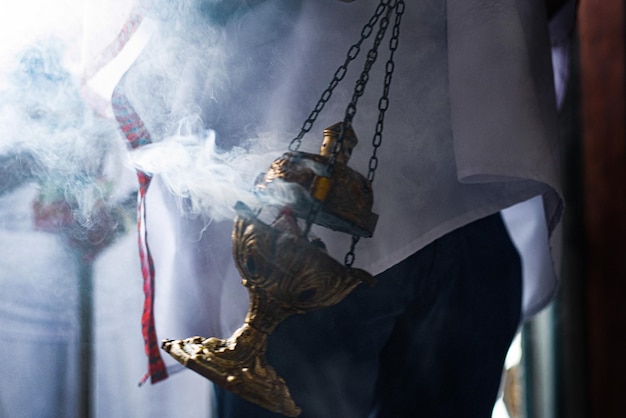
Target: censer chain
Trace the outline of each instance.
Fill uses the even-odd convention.
[[[405,10],[405,5],[404,0],[398,0],[395,5],[395,20],[392,31],[392,35],[389,44],[390,55],[385,65],[385,74],[383,86],[383,93],[378,103],[378,107],[379,113],[372,142],[372,154],[369,161],[367,178],[370,183],[373,183],[378,163],[377,151],[382,144],[385,115],[389,105],[389,93],[395,65],[394,57],[399,43],[399,38],[401,21]],[[344,263],[347,267],[351,267],[355,260],[355,248],[360,239],[359,235],[353,235],[351,245],[348,252],[345,256]]]
[[[398,47],[401,21],[405,10],[405,0],[381,0],[374,14],[363,28],[359,41],[350,48],[347,54],[345,62],[337,69],[330,84],[322,94],[314,109],[304,123],[298,136],[292,140],[289,147],[290,151],[297,151],[301,145],[303,136],[311,130],[315,121],[331,97],[336,86],[344,79],[349,65],[358,57],[362,45],[371,35],[377,22],[379,26],[372,46],[367,55],[363,70],[355,85],[352,98],[347,107],[337,140],[333,149],[326,168],[328,175],[332,173],[333,167],[342,145],[345,128],[351,125],[353,119],[356,114],[358,100],[363,94],[369,79],[369,74],[378,57],[378,49],[384,38],[392,15],[395,10],[395,18],[389,43],[389,57],[385,65],[385,75],[383,85],[383,92],[378,103],[378,109],[379,113],[372,142],[373,150],[369,161],[367,179],[372,184],[378,165],[377,152],[382,143],[385,115],[389,105],[389,93],[395,67],[395,53]],[[355,252],[356,246],[360,239],[359,235],[353,235],[351,245],[344,259],[344,263],[347,267],[351,267],[355,260]],[[310,230],[311,226],[321,207],[321,202],[315,202],[307,215],[305,236]]]
[[[298,136],[293,139],[289,146],[289,151],[297,151],[301,145],[302,139],[312,128],[317,118],[325,106],[332,96],[334,90],[337,86],[344,78],[347,72],[349,66],[360,54],[362,44],[370,37],[376,24],[382,15],[387,9],[391,0],[381,0],[374,14],[361,30],[361,37],[358,42],[351,46],[344,62],[335,72],[329,85],[323,93],[309,116],[305,121]]]

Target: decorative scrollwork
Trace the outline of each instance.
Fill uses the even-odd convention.
[[[340,302],[357,286],[363,282],[374,283],[373,277],[364,270],[344,266],[331,257],[322,249],[301,236],[274,228],[258,220],[249,208],[239,202],[232,237],[235,263],[250,294],[250,306],[243,326],[228,339],[194,337],[183,340],[164,340],[162,347],[179,362],[236,394],[269,410],[292,417],[299,416],[300,410],[292,399],[285,382],[268,363],[265,357],[267,337],[281,321],[293,314],[328,307]]]

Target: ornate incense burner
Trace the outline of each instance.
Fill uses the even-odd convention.
[[[357,286],[363,282],[374,283],[373,277],[364,270],[353,268],[355,246],[360,237],[372,237],[378,216],[371,212],[373,202],[372,183],[379,162],[376,153],[382,142],[383,127],[394,66],[394,55],[398,45],[399,29],[405,6],[403,0],[381,0],[372,17],[363,28],[361,40],[348,51],[345,62],[339,67],[330,84],[303,125],[300,134],[290,142],[289,152],[273,162],[269,170],[257,180],[255,187],[263,208],[254,211],[242,203],[238,203],[232,238],[235,263],[250,294],[250,304],[243,326],[227,339],[195,337],[184,340],[164,340],[162,347],[181,363],[236,394],[267,409],[292,417],[299,416],[300,410],[292,399],[285,382],[268,363],[265,356],[268,336],[282,320],[293,314],[328,307],[340,302]],[[358,100],[363,94],[380,45],[388,27],[392,27],[382,95],[378,104],[379,113],[372,142],[373,147],[367,178],[346,166],[358,141],[352,127]],[[347,66],[358,56],[362,42],[372,34],[377,24],[376,35],[355,88],[343,121],[326,129],[320,154],[312,154],[298,151],[302,138],[310,129],[336,87],[346,74]],[[309,238],[310,228],[314,224],[352,235],[352,245],[342,265],[328,254],[321,240]],[[269,225],[259,218],[261,212],[270,207],[279,208],[279,215]],[[305,221],[304,231],[298,225],[298,218]]]
[[[371,210],[373,199],[370,183],[363,176],[349,168],[346,163],[357,140],[351,128],[346,129],[346,137],[331,174],[326,169],[328,161],[333,155],[328,151],[336,146],[341,123],[325,130],[325,138],[320,155],[297,152],[288,152],[275,161],[256,186],[261,200],[273,201],[276,194],[286,186],[294,190],[296,200],[288,207],[281,210],[277,218],[269,225],[261,221],[256,213],[242,203],[238,203],[232,236],[234,261],[250,294],[250,304],[244,325],[227,339],[195,337],[178,341],[165,340],[162,348],[184,365],[248,400],[270,410],[289,416],[297,416],[301,412],[292,399],[285,382],[266,361],[265,354],[268,336],[281,321],[293,314],[331,306],[339,302],[362,282],[373,283],[373,277],[365,271],[343,265],[328,255],[321,241],[309,238],[297,225],[297,218],[313,218],[315,223],[340,231],[371,237],[377,217]]]

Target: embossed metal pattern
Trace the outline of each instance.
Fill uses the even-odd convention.
[[[279,230],[258,220],[246,205],[238,204],[239,216],[235,219],[232,237],[235,263],[250,294],[250,306],[243,326],[227,339],[195,337],[177,341],[167,340],[163,342],[163,349],[184,365],[238,395],[269,410],[293,417],[300,415],[300,409],[295,404],[284,381],[266,360],[265,353],[268,336],[281,321],[293,314],[328,307],[340,302],[357,286],[363,282],[374,283],[373,277],[365,271],[344,266],[331,257],[322,249],[301,236]]]

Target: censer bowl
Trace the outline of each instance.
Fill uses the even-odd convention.
[[[344,266],[327,254],[325,250],[302,235],[288,230],[282,230],[264,223],[243,203],[238,203],[232,236],[234,260],[250,295],[250,304],[243,326],[227,339],[194,337],[183,340],[164,340],[162,347],[179,362],[232,392],[266,409],[292,417],[299,416],[300,410],[293,400],[284,379],[277,374],[265,357],[268,336],[280,322],[289,316],[327,307],[337,304],[362,282],[373,283],[373,277],[364,270]]]

